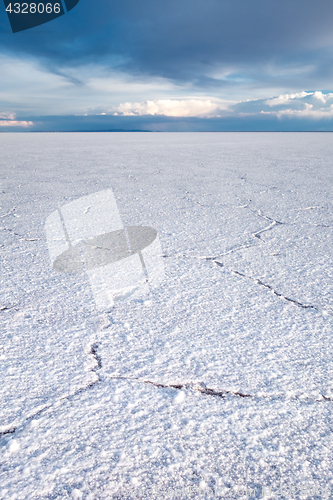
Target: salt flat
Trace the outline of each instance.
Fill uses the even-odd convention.
[[[332,135],[328,133],[182,133],[159,134],[135,133],[91,133],[23,134],[0,134],[1,368],[0,444],[1,448],[0,499],[41,499],[74,498],[90,499],[245,498],[329,498],[333,491],[332,442],[333,362],[331,343],[333,319],[333,283]],[[140,299],[125,293],[106,311],[96,308],[86,274],[64,274],[52,269],[45,230],[46,217],[63,205],[106,189],[113,191],[124,226],[150,226],[158,231],[165,274],[163,282]]]

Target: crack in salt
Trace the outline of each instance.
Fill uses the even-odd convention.
[[[5,214],[0,216],[0,218],[4,218],[9,216],[12,215],[15,217],[19,217],[16,213],[15,215],[16,207],[14,207],[11,211]],[[6,194],[5,191],[1,191],[1,194]]]
[[[199,392],[204,395],[222,398],[229,396],[233,396],[241,398],[264,399],[283,397],[289,400],[297,400],[302,401],[309,400],[315,402],[320,402],[325,401],[332,402],[333,398],[328,397],[319,393],[319,399],[306,393],[302,393],[295,396],[283,394],[248,394],[237,391],[227,390],[217,390],[209,388],[203,382],[195,383],[173,384],[166,384],[143,379],[120,376],[106,376],[112,380],[117,380],[132,381],[143,384],[148,384],[158,388],[165,389],[170,388],[178,390],[190,390]],[[0,432],[0,438],[11,434],[15,434],[17,431],[22,430],[33,420],[48,410],[55,407],[60,401],[68,400],[69,401],[79,394],[85,392],[104,380],[98,372],[102,367],[102,359],[98,352],[99,343],[92,344],[89,352],[95,360],[96,364],[90,371],[94,372],[97,376],[97,380],[84,387],[79,389],[72,394],[59,398],[54,404],[50,404],[42,408],[32,415],[19,425],[12,427]]]
[[[18,233],[15,232],[14,229],[2,227],[0,227],[0,230],[5,231],[7,231],[16,236],[18,236],[20,241],[26,241],[31,242],[38,241],[41,239],[39,238],[27,238],[23,236]]]
[[[99,343],[95,343],[91,345],[90,355],[91,354],[92,354],[97,364],[91,371],[92,371],[97,374],[98,378],[99,377],[101,376],[96,372],[102,368],[102,361],[101,357],[98,353],[98,348],[100,344]]]
[[[269,225],[251,234],[252,237],[259,241],[259,243],[245,243],[234,247],[230,249],[223,253],[217,255],[211,256],[192,256],[184,254],[174,254],[174,257],[194,258],[195,259],[215,261],[215,260],[240,250],[259,246],[259,244],[263,244],[266,242],[259,236],[263,233],[271,230],[277,226],[286,224],[286,223],[276,220],[264,214],[259,210],[255,211],[250,209],[251,212],[266,220],[270,221]],[[166,258],[171,257],[166,254],[162,254],[161,257]],[[244,206],[239,208],[248,208],[248,205]]]
[[[305,304],[289,297],[288,297],[277,291],[270,285],[267,284],[258,279],[251,276],[248,276],[238,271],[226,269],[222,263],[215,260],[214,259],[214,263],[220,267],[224,267],[224,269],[228,272],[239,276],[247,279],[259,285],[268,289],[275,295],[303,309],[310,309],[333,316],[331,312],[326,309],[310,304]]]
[[[264,394],[250,394],[229,390],[217,390],[209,388],[203,382],[193,383],[189,383],[169,384],[147,380],[141,380],[138,378],[133,378],[121,376],[108,376],[106,377],[113,380],[118,379],[128,381],[133,381],[139,383],[152,385],[158,388],[172,388],[178,390],[183,390],[181,389],[196,391],[202,394],[221,398],[225,398],[228,396],[234,396],[242,398],[263,399],[281,398],[282,397],[288,400],[291,400],[321,402],[326,401],[333,402],[333,398],[331,398],[319,393],[318,397],[312,396],[306,393],[302,393],[298,395],[293,395],[290,393]]]
[[[262,282],[261,280],[244,274],[238,271],[227,269],[222,262],[217,260],[231,253],[236,252],[242,249],[259,246],[257,244],[242,244],[230,249],[227,251],[217,256],[191,256],[184,254],[176,254],[172,256],[165,254],[161,256],[165,258],[170,257],[176,257],[191,258],[203,260],[212,261],[217,265],[224,268],[227,272],[234,274],[252,281],[258,285],[267,288],[275,295],[303,309],[310,309],[333,316],[333,313],[321,307],[310,304],[305,304],[289,297],[288,297],[277,291],[271,286]],[[269,231],[280,225],[289,224],[277,220],[262,213],[261,210],[253,210],[249,208],[251,201],[249,199],[249,203],[241,208],[248,208],[253,213],[266,220],[270,221],[269,225],[262,229],[252,233],[252,237],[258,239],[260,244],[264,244],[265,242],[260,235],[265,232]],[[323,227],[329,227],[328,225]]]
[[[265,232],[267,232],[280,225],[284,225],[285,223],[274,219],[264,214],[259,210],[255,211],[250,209],[251,212],[266,220],[270,221],[270,224],[262,229],[251,233],[252,237],[257,239],[261,243],[265,243],[263,239],[262,239],[260,235]],[[242,244],[244,245],[239,245],[218,256],[213,259],[208,260],[214,260],[221,257],[240,250],[242,249],[254,247],[258,246],[258,244]],[[249,208],[248,207],[243,208]]]
[[[0,438],[9,434],[13,434],[22,429],[26,427],[30,422],[31,421],[40,415],[52,406],[53,405],[47,405],[32,415],[26,418],[22,423],[12,427],[0,432]]]
[[[88,371],[94,372],[97,377],[96,380],[77,390],[71,394],[63,396],[58,399],[53,403],[46,405],[31,416],[27,417],[24,421],[17,425],[0,432],[0,438],[10,434],[14,434],[18,431],[22,430],[33,420],[44,413],[48,410],[54,408],[59,402],[67,400],[69,401],[79,394],[85,392],[103,380],[98,372],[102,367],[102,360],[97,351],[99,346],[98,342],[91,345],[90,350],[88,354],[92,355],[95,361],[96,361],[96,365]]]
[[[255,397],[250,394],[245,394],[240,392],[227,390],[221,390],[219,391],[209,388],[202,382],[194,384],[193,383],[175,384],[165,384],[148,380],[140,380],[139,378],[135,378],[120,376],[108,376],[106,377],[112,380],[119,380],[132,381],[143,384],[147,384],[152,385],[158,388],[171,388],[179,390],[185,389],[190,390],[197,391],[203,394],[213,396],[224,397],[230,395],[237,396],[242,398]]]
[[[192,384],[167,384],[157,383],[150,381],[146,380],[142,382],[144,383],[154,385],[154,386],[164,388],[172,388],[180,390],[181,389],[191,389],[199,392],[203,394],[221,397],[225,397],[227,395],[232,395],[242,397],[242,398],[253,397],[253,396],[249,394],[245,394],[238,392],[224,390],[218,391],[208,388],[204,383]]]
[[[262,241],[260,235],[261,234],[264,232],[270,231],[272,229],[276,226],[278,225],[282,225],[282,223],[278,221],[273,220],[269,225],[261,230],[254,233],[252,233],[253,237],[254,237]]]
[[[322,307],[309,304],[304,304],[296,300],[286,296],[281,293],[277,291],[271,286],[262,282],[261,280],[244,274],[238,271],[226,268],[223,263],[215,259],[217,259],[240,248],[246,248],[243,246],[241,247],[237,247],[237,249],[233,249],[228,252],[217,257],[208,256],[204,257],[200,256],[190,256],[183,254],[176,254],[172,256],[164,254],[160,257],[167,258],[173,257],[175,258],[179,257],[186,258],[190,258],[202,260],[212,261],[218,266],[224,268],[226,272],[237,275],[243,278],[245,278],[259,285],[268,289],[275,295],[289,302],[290,302],[303,309],[311,309],[328,315],[333,317],[333,313],[326,309]]]
[[[20,309],[18,309],[14,306],[1,306],[0,308],[0,312],[9,310],[13,310],[17,311]]]

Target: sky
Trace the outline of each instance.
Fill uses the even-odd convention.
[[[333,131],[333,0],[101,0],[80,0],[75,8],[49,23],[13,34],[2,1],[0,5],[0,131],[97,131],[104,130],[193,131]]]

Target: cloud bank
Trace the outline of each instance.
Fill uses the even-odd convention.
[[[286,94],[264,100],[257,100],[246,102],[240,102],[235,106],[234,111],[240,114],[256,114],[260,113],[265,115],[276,116],[281,119],[285,117],[306,118],[311,120],[330,119],[333,117],[333,93],[329,92],[315,91],[303,91],[299,92]]]
[[[11,113],[10,114],[6,114],[0,113],[0,127],[7,127],[5,128],[12,127],[17,127],[24,128],[33,126],[35,124],[31,121],[21,120],[16,120],[15,118],[15,114]]]
[[[269,98],[238,102],[221,100],[215,98],[203,99],[159,99],[140,102],[125,102],[110,108],[95,109],[83,114],[55,116],[30,116],[24,120],[20,117],[15,117],[14,113],[0,114],[0,126],[3,130],[14,127],[24,129],[46,131],[98,131],[119,130],[182,131],[289,131],[297,130],[312,131],[333,131],[333,93],[317,91],[303,91],[287,94],[283,94]]]
[[[217,103],[215,103],[210,100],[200,100],[196,99],[180,100],[175,100],[168,99],[164,100],[148,101],[140,103],[133,103],[127,102],[119,105],[114,113],[115,115],[119,114],[123,116],[148,115],[161,115],[171,117],[219,117],[223,107]]]
[[[27,127],[35,125],[30,121],[25,121],[7,120],[0,120],[0,127]]]

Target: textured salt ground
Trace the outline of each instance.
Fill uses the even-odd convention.
[[[314,485],[321,486],[331,479],[332,416],[331,407],[324,403],[257,399],[253,400],[234,397],[219,398],[203,395],[194,390],[160,389],[131,381],[105,380],[89,390],[62,402],[29,423],[13,437],[8,435],[3,441],[1,460],[3,467],[2,478],[3,498],[114,498],[185,498],[201,497],[238,498],[238,489],[245,485],[254,488],[259,498],[262,492],[259,485],[287,488]],[[14,476],[16,496],[11,495]]]
[[[1,269],[1,402],[0,424],[3,467],[0,477],[3,498],[163,498],[176,491],[180,498],[217,495],[217,487],[230,488],[219,496],[242,497],[236,486],[256,486],[254,497],[262,497],[262,485],[331,486],[332,466],[329,451],[331,444],[332,367],[331,343],[332,327],[332,146],[329,134],[40,134],[3,134],[1,138],[0,233]],[[85,276],[60,275],[50,269],[43,222],[52,211],[75,198],[111,187],[125,225],[148,225],[157,229],[162,244],[166,274],[165,284],[141,301],[120,301],[113,311],[97,314]]]
[[[199,380],[216,389],[234,390],[247,393],[286,394],[290,391],[307,394],[333,396],[332,375],[333,366],[330,355],[330,342],[332,331],[332,318],[323,316],[311,310],[305,311],[282,299],[277,300],[274,295],[252,283],[235,276],[226,275],[220,278],[221,272],[218,267],[212,269],[215,274],[209,281],[201,278],[207,271],[208,263],[196,267],[198,276],[192,289],[195,271],[190,268],[188,275],[182,274],[181,279],[186,286],[177,296],[173,293],[178,284],[171,281],[169,293],[164,295],[165,303],[163,313],[155,304],[134,306],[123,321],[123,310],[116,311],[112,318],[110,326],[98,335],[100,343],[99,351],[103,359],[103,371],[110,375],[129,375],[161,382],[179,383]],[[198,297],[196,291],[200,288],[206,297]]]

